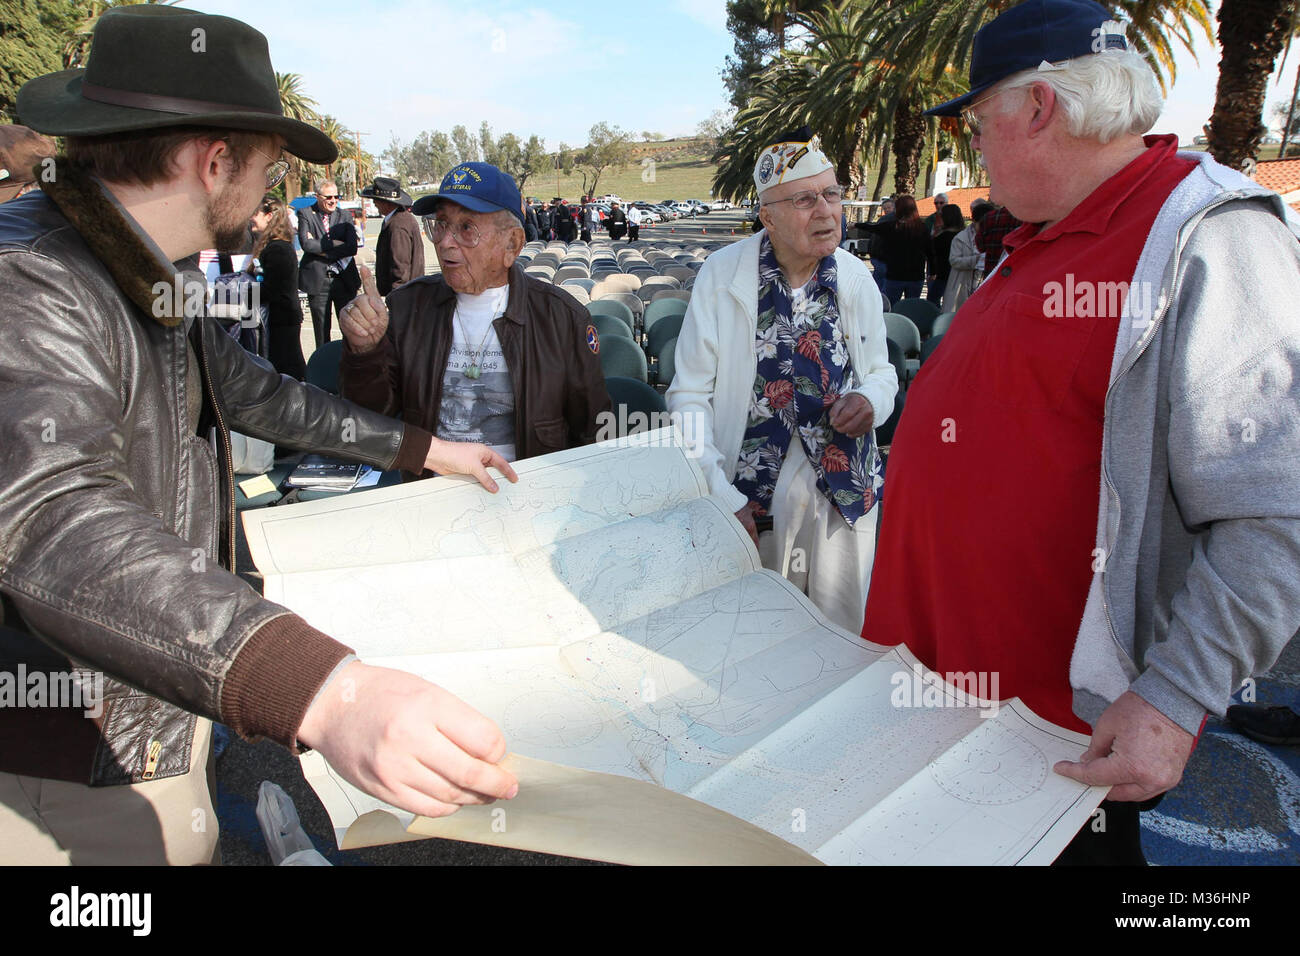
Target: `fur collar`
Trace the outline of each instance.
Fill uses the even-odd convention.
[[[166,260],[160,249],[100,182],[90,175],[73,170],[61,156],[56,161],[55,173],[50,182],[42,182],[41,187],[81,236],[94,256],[106,267],[120,290],[146,314],[165,326],[174,327],[184,322],[184,296],[171,294],[159,296],[154,291],[157,283],[165,283],[171,291],[177,288],[177,269]]]

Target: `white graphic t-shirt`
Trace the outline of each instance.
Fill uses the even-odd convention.
[[[453,341],[445,370],[437,436],[443,440],[486,443],[508,461],[515,461],[516,451],[514,441],[515,405],[511,378],[493,322],[503,314],[508,296],[508,285],[474,295],[458,293],[453,322]]]

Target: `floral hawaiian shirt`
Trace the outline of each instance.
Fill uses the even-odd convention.
[[[829,423],[830,409],[843,393],[854,387],[855,377],[838,314],[835,256],[825,257],[806,286],[792,291],[780,269],[768,238],[763,236],[759,258],[759,292],[756,343],[759,361],[734,486],[769,511],[780,469],[795,432],[817,476],[817,486],[850,526],[874,506],[883,479],[873,431],[854,439],[834,430]]]

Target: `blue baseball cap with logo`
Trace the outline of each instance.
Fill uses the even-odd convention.
[[[437,193],[422,197],[413,204],[412,211],[417,216],[432,215],[437,202],[444,200],[449,201],[475,212],[509,211],[524,225],[521,195],[513,178],[491,164],[480,162],[466,162],[454,167],[443,179]]]
[[[1124,25],[1116,21],[1106,8],[1091,0],[1027,0],[1004,12],[976,33],[970,67],[970,92],[926,111],[926,115],[957,116],[989,87],[1013,74],[1108,50],[1125,50],[1129,48],[1124,36]]]

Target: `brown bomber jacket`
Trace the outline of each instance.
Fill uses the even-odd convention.
[[[349,650],[279,605],[267,601],[231,572],[235,531],[228,430],[383,467],[419,468],[432,437],[288,379],[245,352],[211,320],[186,315],[182,298],[157,292],[193,280],[165,261],[160,250],[99,183],[60,165],[54,182],[0,207],[0,319],[6,330],[0,354],[0,645],[0,671],[31,674],[90,668],[106,673],[104,711],[96,718],[74,708],[0,708],[0,771],[100,785],[128,784],[187,772],[196,713],[223,722],[243,736],[265,736],[290,747],[313,696]],[[216,428],[216,448],[198,436]]]
[[[597,416],[612,409],[599,360],[591,343],[596,339],[590,316],[574,299],[547,283],[526,275],[517,261],[510,270],[506,312],[493,322],[511,377],[515,403],[515,451],[519,460],[593,442],[599,425]],[[387,299],[389,328],[378,349],[359,355],[346,346],[339,367],[342,395],[366,408],[392,416],[436,434],[445,368],[452,343],[455,292],[437,275],[415,279],[394,290]]]

